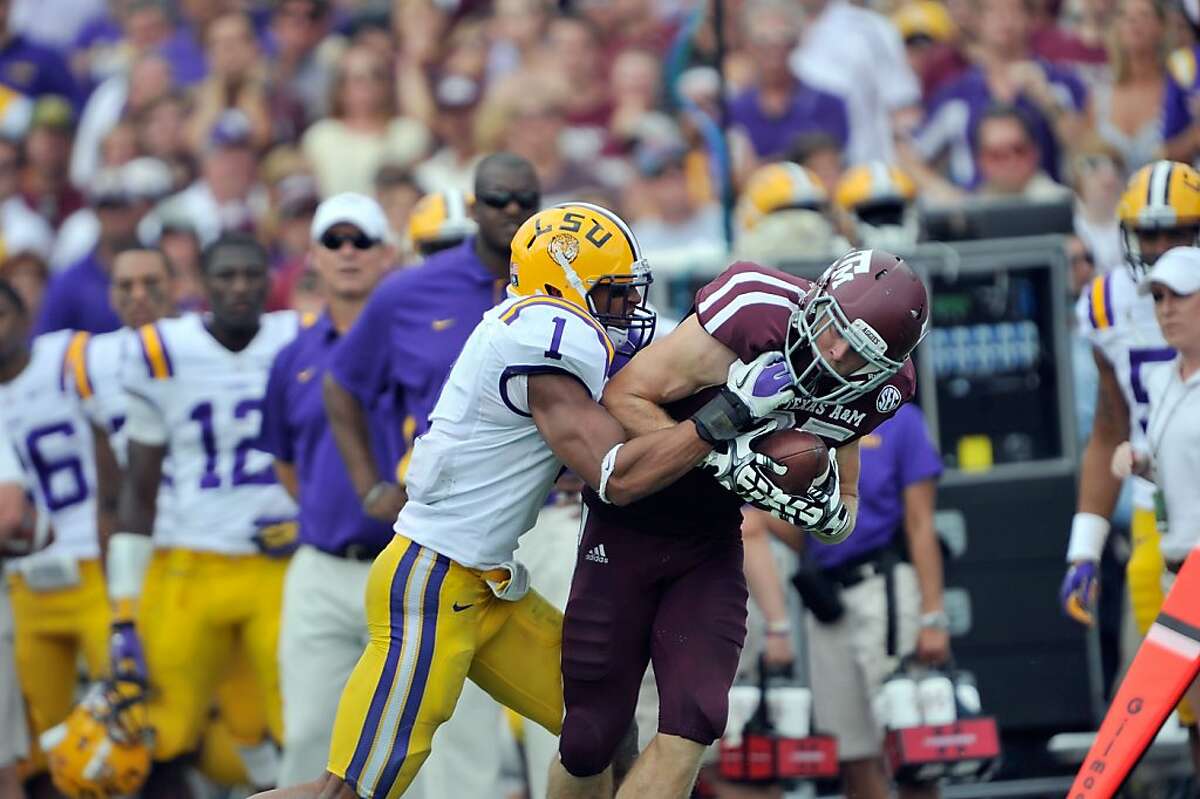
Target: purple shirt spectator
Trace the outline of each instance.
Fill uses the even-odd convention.
[[[420,265],[388,276],[374,291],[359,318],[334,349],[329,368],[335,379],[370,411],[380,403],[392,403],[394,420],[404,419],[399,430],[393,420],[388,442],[394,455],[406,452],[413,439],[427,429],[429,416],[455,359],[484,312],[503,299],[507,280],[498,280],[479,260],[474,252],[475,238],[470,236],[460,245],[434,254]]]
[[[849,137],[848,119],[845,103],[836,96],[797,81],[790,105],[782,116],[771,117],[761,108],[758,88],[750,88],[732,100],[729,106],[730,121],[745,131],[760,159],[781,157],[798,135],[814,132],[824,132],[833,136],[844,149]]]
[[[972,136],[979,119],[994,101],[983,70],[978,67],[973,67],[936,93],[929,105],[925,120],[915,137],[917,148],[926,160],[932,161],[948,154],[949,177],[954,183],[967,188],[976,188],[980,179],[973,152]],[[1042,169],[1055,180],[1059,179],[1059,146],[1050,122],[1034,102],[1022,94],[1018,94],[1013,103],[1027,114],[1033,126],[1034,137],[1040,151]],[[1082,112],[1086,105],[1087,93],[1082,81],[1069,70],[1041,60],[1036,60],[1046,74],[1047,81],[1063,106]]]
[[[1200,61],[1200,45],[1193,45],[1192,49],[1173,54],[1169,61],[1169,74],[1164,87],[1162,122],[1163,126],[1163,139],[1168,140],[1184,132],[1193,123],[1192,100],[1200,91],[1200,70],[1196,69]]]
[[[322,399],[322,382],[339,337],[327,313],[322,313],[312,325],[301,330],[294,341],[278,353],[272,367],[265,394],[262,428],[258,447],[295,467],[299,488],[299,542],[342,557],[356,548],[367,554],[380,552],[393,537],[391,526],[364,515],[330,430]],[[395,462],[387,459],[388,445],[380,439],[372,448],[380,474],[392,474]],[[374,409],[370,419],[370,430],[377,437],[389,427],[380,409]]]
[[[31,42],[19,35],[13,35],[0,49],[0,82],[30,97],[38,97],[49,94],[61,95],[71,101],[78,109],[82,99],[75,80],[62,56],[54,50]]]
[[[902,534],[904,513],[903,493],[905,488],[920,481],[938,477],[942,472],[941,459],[929,436],[921,410],[912,404],[904,404],[893,416],[860,440],[861,468],[859,480],[859,505],[854,533],[839,545],[824,545],[811,540],[809,544],[813,558],[820,568],[832,568],[888,545],[897,534]]]
[[[47,289],[35,327],[35,335],[62,329],[71,329],[99,333],[109,332],[121,328],[121,322],[109,302],[110,278],[98,259],[97,253],[94,249],[90,254],[53,278]]]
[[[159,48],[159,54],[170,64],[172,76],[178,86],[190,86],[204,79],[208,73],[208,67],[205,52],[199,39],[189,26],[180,24],[175,31]]]

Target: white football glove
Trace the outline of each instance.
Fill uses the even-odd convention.
[[[779,474],[786,470],[767,456],[753,451],[752,446],[756,441],[776,431],[790,426],[791,419],[783,414],[773,414],[765,419],[758,427],[727,442],[723,452],[713,450],[701,464],[702,468],[711,473],[718,482],[728,490],[738,493],[736,475],[739,470],[752,463],[773,469]]]
[[[726,385],[691,417],[701,438],[714,445],[731,440],[754,427],[757,420],[784,406],[796,396],[789,367],[780,352],[768,352],[760,355],[749,363],[734,361],[729,368]]]
[[[835,449],[829,450],[829,466],[825,477],[802,494],[794,495],[782,491],[771,481],[769,475],[758,462],[749,462],[735,472],[736,492],[752,504],[791,524],[800,527],[822,543],[835,544],[844,540],[852,532],[849,513],[840,496],[840,482]],[[774,468],[778,474],[784,470],[768,458],[768,468]]]

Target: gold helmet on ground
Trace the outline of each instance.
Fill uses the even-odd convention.
[[[91,685],[84,697],[64,721],[42,734],[40,742],[46,754],[52,780],[56,789],[71,799],[105,799],[136,794],[149,774],[151,762],[150,735],[147,725],[144,689],[137,682],[108,680]]]

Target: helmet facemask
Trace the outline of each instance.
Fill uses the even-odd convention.
[[[629,275],[606,275],[597,279],[585,295],[589,311],[605,328],[617,351],[630,356],[652,340],[657,319],[656,313],[647,306],[648,291],[653,279],[649,271],[644,265],[634,264],[634,273]]]
[[[1139,220],[1135,223],[1121,222],[1120,227],[1122,246],[1125,262],[1135,282],[1141,282],[1157,258],[1148,261],[1143,254],[1139,234],[1148,233],[1162,233],[1168,231],[1178,231],[1181,239],[1162,249],[1163,253],[1176,246],[1200,246],[1200,220],[1177,220],[1172,210],[1168,219],[1157,225],[1152,221]]]
[[[852,401],[882,386],[902,367],[903,362],[887,357],[887,342],[863,319],[849,320],[835,298],[822,289],[817,289],[807,302],[791,315],[785,345],[785,355],[797,393],[801,399],[825,403],[840,404]],[[819,338],[831,327],[866,363],[849,375],[842,376],[825,358],[818,343]]]

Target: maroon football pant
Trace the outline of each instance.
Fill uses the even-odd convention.
[[[708,745],[721,736],[726,722],[728,691],[734,679],[745,635],[747,591],[744,576],[741,538],[736,529],[719,538],[650,536],[590,516],[584,526],[563,627],[562,664],[566,713],[560,743],[560,758],[567,771],[578,778],[598,774],[607,766],[632,720],[641,681],[648,663],[653,662],[660,699],[659,731]]]

